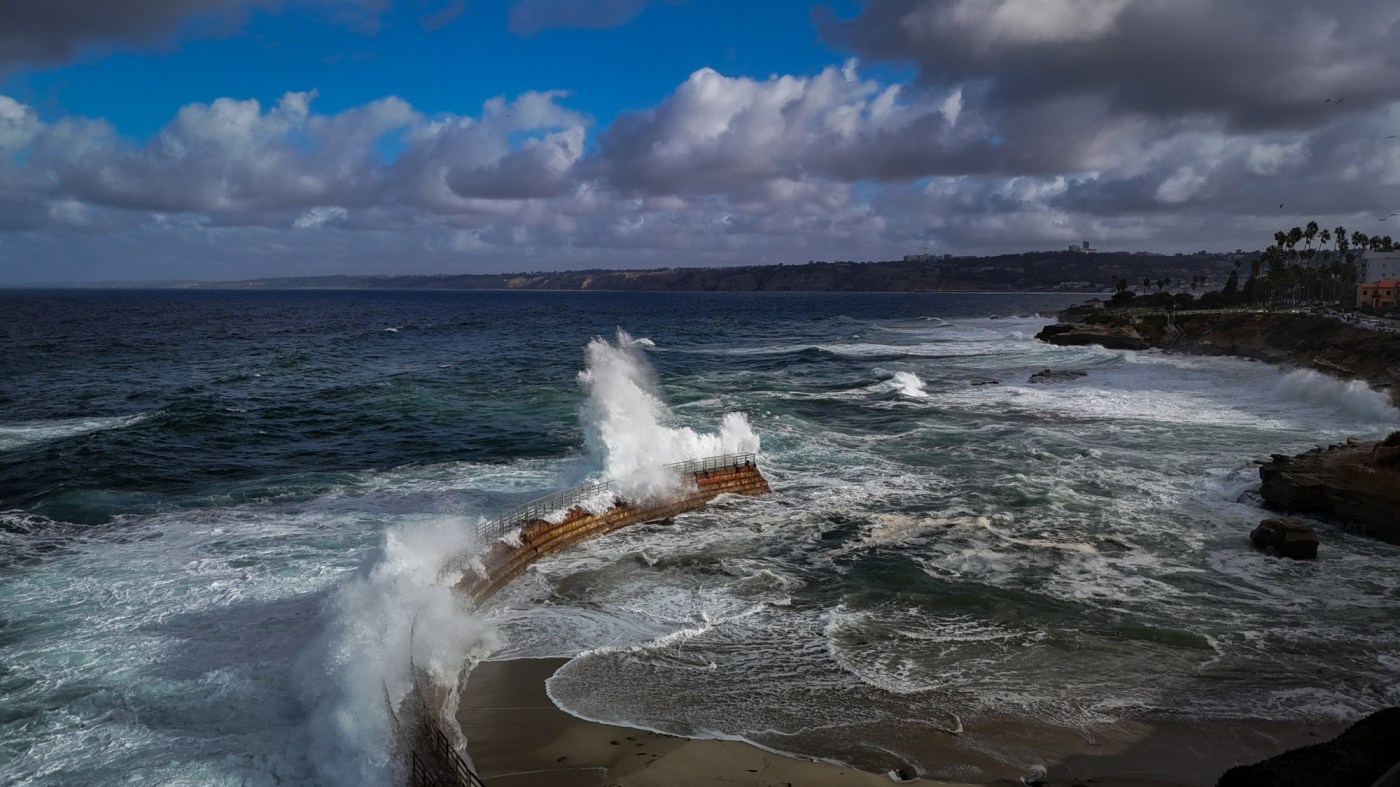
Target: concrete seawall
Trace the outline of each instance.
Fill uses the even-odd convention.
[[[469,575],[456,586],[479,604],[524,572],[537,559],[563,550],[579,542],[632,524],[661,520],[702,507],[719,494],[763,495],[770,492],[769,485],[753,462],[693,473],[694,488],[680,497],[660,504],[634,506],[625,502],[618,502],[603,513],[591,513],[575,506],[559,523],[536,520],[526,523],[519,532],[519,547],[499,540],[479,556],[486,576]]]

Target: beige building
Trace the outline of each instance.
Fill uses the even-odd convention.
[[[1374,282],[1359,284],[1357,290],[1357,306],[1367,306],[1377,311],[1396,308],[1400,303],[1400,279],[1388,278]]]

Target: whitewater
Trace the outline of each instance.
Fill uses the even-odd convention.
[[[1251,550],[1244,535],[1257,519],[1255,458],[1394,429],[1400,416],[1378,392],[1315,374],[1232,359],[1051,347],[1032,338],[1065,296],[660,295],[518,293],[4,293],[7,331],[0,340],[0,782],[20,784],[389,784],[387,709],[407,694],[410,662],[451,687],[480,659],[567,657],[547,688],[559,707],[582,717],[689,736],[745,739],[775,750],[884,768],[891,759],[936,776],[917,739],[1013,715],[1071,731],[1138,717],[1345,720],[1400,700],[1393,682],[1400,634],[1389,613],[1400,592],[1386,546],[1327,528],[1316,564],[1279,563]],[[679,481],[655,470],[667,461],[756,448],[773,496],[723,500],[664,525],[630,527],[541,562],[482,609],[472,609],[441,573],[451,558],[481,548],[466,535],[485,518],[567,485],[604,478],[633,496],[666,495]],[[1085,377],[1046,386],[1027,382],[1040,368],[1084,369]],[[999,757],[1026,762],[1033,755],[1010,745]]]

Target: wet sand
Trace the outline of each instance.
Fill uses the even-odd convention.
[[[459,717],[475,767],[489,787],[684,787],[688,785],[750,785],[768,787],[827,787],[895,784],[884,768],[879,772],[785,756],[739,741],[693,740],[581,720],[557,709],[546,695],[544,683],[565,661],[558,658],[481,663],[473,670],[463,691]],[[1172,786],[1211,787],[1226,769],[1334,736],[1346,726],[1221,722],[1126,723],[1085,733],[1015,719],[963,731],[960,735],[936,735],[921,743],[920,759],[926,763],[943,763],[942,779],[919,778],[917,784],[972,785],[1017,785],[1042,774],[1045,787],[1161,787]]]

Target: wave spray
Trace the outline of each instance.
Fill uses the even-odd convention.
[[[458,683],[467,660],[481,658],[494,646],[490,629],[472,614],[469,601],[451,588],[460,576],[438,577],[447,559],[473,547],[463,522],[452,516],[390,527],[381,544],[354,576],[333,589],[326,603],[326,627],[298,664],[299,682],[310,711],[312,758],[321,777],[329,784],[391,785],[396,765],[392,758],[395,734],[389,706],[402,716],[402,706],[413,687],[413,669],[444,692],[450,705],[455,706]]]
[[[586,431],[585,444],[602,468],[602,475],[622,498],[641,503],[679,493],[683,480],[664,465],[718,454],[756,452],[760,442],[743,413],[731,412],[723,416],[718,433],[706,434],[676,424],[676,418],[661,394],[656,375],[641,348],[651,344],[646,340],[635,340],[619,328],[615,343],[596,337],[585,347],[585,367],[577,377],[588,397],[580,412]]]

